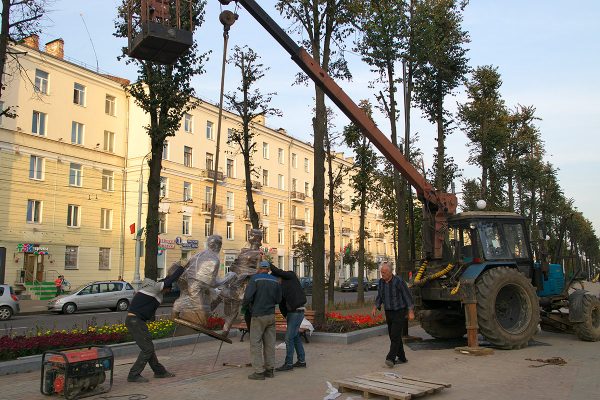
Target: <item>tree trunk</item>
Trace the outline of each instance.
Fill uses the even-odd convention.
[[[360,212],[359,239],[358,262],[358,271],[357,304],[360,306],[364,305],[364,291],[365,261],[365,230],[366,208],[366,191],[363,191],[360,195]],[[364,144],[366,147],[366,139]]]
[[[411,138],[411,108],[413,84],[413,63],[409,61],[406,67],[403,61],[403,75],[404,101],[405,130],[405,134],[404,138],[405,142],[405,155],[410,162],[411,158],[410,148]],[[410,261],[414,262],[416,258],[416,248],[414,207],[412,192],[412,187],[407,183],[407,196],[405,196],[408,201],[410,248]],[[413,2],[411,0],[411,11]]]
[[[330,310],[333,307],[335,302],[334,294],[335,272],[335,255],[336,253],[335,238],[334,207],[335,183],[334,181],[332,160],[333,156],[331,152],[331,144],[329,134],[327,131],[326,147],[327,155],[329,188],[328,195],[329,227],[329,246],[330,250],[329,265],[329,274],[327,294],[327,303]],[[340,258],[340,266],[342,263],[342,258]]]
[[[2,0],[3,7],[2,8],[2,16],[0,38],[0,97],[1,99],[4,87],[4,74],[7,57],[6,55],[8,48],[8,44],[10,24],[10,9],[11,7],[10,0]],[[0,110],[1,113],[5,110]]]
[[[157,255],[158,257],[158,226],[159,216],[158,209],[160,197],[160,176],[162,165],[162,151],[164,142],[164,138],[153,138],[151,139],[152,145],[152,155],[149,161],[150,171],[147,185],[148,191],[148,201],[146,225],[145,262],[144,273],[145,277],[150,279],[157,280],[158,276]]]
[[[445,176],[445,141],[444,132],[443,109],[443,99],[438,99],[436,120],[437,128],[437,158],[436,185],[436,189],[443,191],[446,191]]]
[[[259,229],[259,217],[257,213],[255,208],[255,204],[253,198],[251,169],[252,167],[250,159],[250,152],[248,140],[247,128],[245,125],[244,130],[244,146],[245,148],[243,152],[244,163],[245,185],[246,194],[247,200],[246,199],[247,208],[252,226],[253,229]]]
[[[509,211],[514,212],[514,191],[513,184],[514,186],[513,180],[513,176],[514,175],[510,174],[507,177],[507,185],[508,209]]]

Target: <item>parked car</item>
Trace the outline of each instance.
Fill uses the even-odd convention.
[[[303,277],[299,278],[300,282],[301,285],[304,290],[305,294],[312,294],[313,284],[313,282],[312,277]]]
[[[74,290],[69,294],[58,296],[48,302],[47,307],[49,311],[60,312],[66,314],[71,314],[78,310],[108,308],[113,311],[127,311],[136,290],[127,282],[123,281],[95,281],[84,285]]]
[[[358,289],[358,278],[356,277],[351,277],[346,280],[341,286],[341,290],[342,292],[347,291],[357,291]],[[369,289],[369,285],[367,280],[365,279],[363,282],[364,291],[368,291]]]
[[[379,283],[379,279],[374,279],[368,282],[368,286],[370,290],[377,290],[378,288]]]
[[[0,284],[0,320],[2,321],[10,319],[13,315],[18,314],[20,310],[18,297],[15,294],[13,289],[10,285],[4,284]]]

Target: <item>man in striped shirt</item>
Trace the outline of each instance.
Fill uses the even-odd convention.
[[[406,283],[399,277],[393,274],[390,266],[387,262],[383,262],[380,268],[381,278],[378,285],[378,292],[372,312],[374,316],[383,304],[384,308],[389,337],[391,342],[389,351],[386,357],[385,364],[390,368],[397,364],[407,362],[403,346],[402,337],[402,332],[408,310],[408,320],[414,320],[414,309],[412,297]]]

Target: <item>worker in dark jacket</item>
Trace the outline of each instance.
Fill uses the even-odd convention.
[[[403,346],[402,337],[402,332],[408,313],[408,320],[414,320],[414,309],[412,296],[405,282],[398,275],[393,275],[391,267],[387,262],[383,262],[380,268],[381,278],[378,285],[378,292],[372,312],[374,316],[383,304],[390,341],[390,348],[386,358],[385,363],[388,367],[407,362]]]
[[[302,342],[299,333],[299,329],[301,324],[304,319],[305,305],[307,300],[303,289],[295,272],[282,270],[269,263],[272,276],[281,278],[282,300],[279,305],[281,313],[286,319],[287,328],[285,337],[286,349],[286,356],[284,364],[280,367],[276,368],[276,371],[289,371],[296,367],[306,367],[305,354]],[[294,349],[296,352],[297,358],[297,362],[293,364]]]
[[[169,275],[161,281],[157,282],[147,278],[143,281],[140,288],[136,293],[131,303],[125,322],[127,328],[132,337],[141,350],[137,359],[131,368],[127,380],[130,382],[148,382],[148,379],[140,375],[148,362],[156,378],[167,378],[176,376],[172,373],[167,371],[163,365],[158,361],[153,344],[151,336],[146,325],[147,321],[154,319],[156,310],[162,302],[164,293],[170,290],[173,282],[177,281],[184,271],[184,268],[179,263],[175,263],[170,269]]]
[[[247,377],[250,379],[259,380],[274,376],[275,350],[276,327],[275,324],[275,306],[281,302],[282,294],[281,287],[277,279],[273,276],[269,274],[269,263],[262,260],[257,269],[257,273],[251,277],[245,290],[242,307],[251,310],[250,345],[252,364],[255,372]]]

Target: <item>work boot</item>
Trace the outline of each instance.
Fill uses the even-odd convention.
[[[294,366],[292,367],[297,368],[306,368],[306,362],[300,361],[298,361],[292,365]]]
[[[267,378],[274,378],[274,369],[272,368],[270,369],[266,369],[263,374]]]
[[[394,362],[394,364],[402,364],[407,363],[407,361],[406,357],[398,357]]]
[[[156,378],[168,378],[175,377],[175,374],[174,374],[170,372],[166,371],[163,373],[155,373],[154,376]]]
[[[282,372],[286,371],[290,371],[294,369],[293,365],[287,364],[283,364],[282,366],[275,369],[275,371]]]
[[[388,368],[393,368],[393,367],[395,364],[393,360],[387,359],[385,361],[386,366],[390,367]]]
[[[136,375],[134,376],[128,376],[127,380],[128,382],[145,383],[150,381],[146,378],[140,375]]]
[[[265,380],[265,376],[264,372],[262,373],[258,373],[254,372],[254,373],[248,376],[248,379],[255,380]]]

